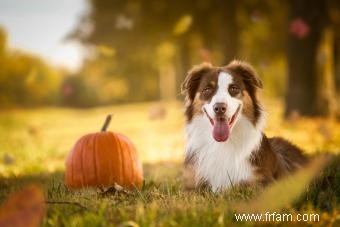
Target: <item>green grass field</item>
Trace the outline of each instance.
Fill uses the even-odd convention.
[[[266,192],[258,188],[236,188],[222,193],[214,194],[208,190],[197,192],[186,192],[181,189],[181,164],[184,146],[184,123],[182,103],[172,102],[163,104],[155,103],[134,104],[88,109],[43,108],[24,110],[9,110],[0,112],[0,201],[4,201],[9,193],[19,190],[25,185],[34,183],[43,188],[46,201],[53,202],[48,204],[47,213],[43,221],[43,226],[189,226],[200,226],[251,225],[257,223],[247,222],[236,222],[234,214],[238,205],[254,199]],[[95,189],[89,189],[70,191],[63,185],[63,175],[65,158],[77,139],[87,133],[99,131],[106,115],[115,114],[109,130],[125,134],[133,141],[143,162],[145,182],[142,191],[102,193]],[[266,132],[268,136],[283,136],[306,150],[309,155],[316,156],[321,153],[330,153],[331,162],[311,184],[302,187],[302,194],[297,198],[289,198],[289,203],[278,202],[279,209],[289,213],[300,212],[313,212],[321,215],[320,222],[311,224],[332,224],[336,225],[340,223],[340,160],[339,156],[340,144],[340,123],[333,120],[300,118],[282,121],[282,102],[270,100],[266,102],[268,117]],[[161,107],[165,109],[165,117],[156,119],[151,115]],[[301,191],[298,187],[292,187],[283,193],[292,194]],[[278,190],[273,196],[280,195]]]

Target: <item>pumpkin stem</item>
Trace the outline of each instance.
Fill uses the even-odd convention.
[[[110,113],[106,118],[106,119],[101,129],[101,132],[105,132],[107,129],[111,121],[112,117],[112,116]]]

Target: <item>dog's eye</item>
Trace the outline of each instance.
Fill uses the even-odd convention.
[[[229,90],[230,95],[234,96],[240,93],[240,88],[238,86],[234,85],[230,85],[228,90]]]
[[[212,90],[212,88],[211,87],[207,87],[203,89],[203,93],[207,93],[206,94],[211,92]]]

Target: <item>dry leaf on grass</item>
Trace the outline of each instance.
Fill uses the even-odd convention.
[[[44,196],[42,190],[38,187],[34,185],[31,185],[18,192],[12,193],[7,199],[0,207],[0,226],[5,227],[34,227],[39,226],[45,212]]]

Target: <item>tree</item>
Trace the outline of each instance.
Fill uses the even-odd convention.
[[[7,43],[7,39],[5,30],[1,27],[0,28],[0,58],[3,57],[4,53],[5,54]]]
[[[47,104],[56,104],[59,90],[60,80],[60,73],[51,67],[39,58],[18,50],[15,50],[8,48],[6,40],[6,31],[0,28],[0,100],[1,106],[33,106]]]
[[[163,72],[157,64],[159,49],[165,43],[171,43],[174,47],[173,66],[167,65],[171,70],[176,72],[176,91],[178,95],[180,86],[187,72],[191,66],[205,60],[199,53],[203,49],[214,57],[210,59],[216,64],[225,64],[236,56],[238,33],[236,22],[236,0],[222,1],[218,0],[206,1],[198,1],[190,0],[184,1],[176,0],[172,1],[166,0],[155,1],[151,0],[136,1],[108,0],[91,0],[91,10],[89,14],[84,16],[70,37],[80,40],[85,44],[97,46],[104,45],[115,50],[118,67],[112,75],[123,75],[129,83],[129,90],[133,91],[126,101],[135,101],[146,100],[145,94],[157,93],[147,97],[154,99],[160,96],[160,88],[153,89],[149,86],[151,81],[155,81],[154,85],[159,84],[159,73]],[[185,25],[183,30],[177,29],[177,23]],[[92,28],[90,32],[86,28],[91,24]],[[175,74],[170,72],[169,76]]]
[[[330,15],[331,27],[334,33],[334,43],[333,41],[334,49],[334,53],[333,51],[334,57],[334,64],[335,84],[336,91],[337,109],[337,117],[340,118],[340,2],[337,0],[330,0],[330,7],[329,5],[330,11]]]
[[[289,19],[290,23],[289,27],[288,48],[288,78],[286,98],[286,106],[285,115],[288,116],[293,113],[297,113],[301,115],[312,116],[322,115],[327,116],[332,115],[334,111],[334,84],[334,79],[333,66],[330,61],[332,57],[330,53],[328,44],[332,39],[332,33],[328,28],[328,1],[312,0],[289,0],[289,7],[290,12]]]

